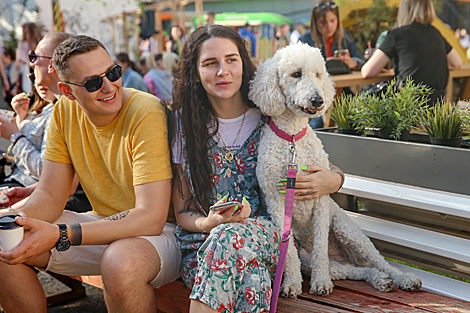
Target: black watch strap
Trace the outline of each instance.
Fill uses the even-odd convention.
[[[59,251],[65,251],[69,249],[70,247],[70,242],[68,236],[67,230],[67,226],[64,224],[58,224],[60,235],[60,236],[59,240],[56,245],[56,249]]]

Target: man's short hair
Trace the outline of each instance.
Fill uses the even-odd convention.
[[[49,46],[54,49],[63,41],[74,36],[75,35],[63,32],[52,32],[47,34],[43,37],[42,41],[46,41],[47,40]]]
[[[69,80],[73,73],[69,66],[69,59],[74,55],[82,54],[90,52],[97,49],[101,47],[103,49],[107,52],[105,46],[99,41],[91,37],[84,35],[77,35],[79,36],[74,36],[60,43],[54,51],[52,59],[54,67],[58,75],[61,80]]]
[[[160,59],[161,61],[163,57],[162,58],[162,54],[158,54],[156,55],[155,56],[155,60],[157,63]]]

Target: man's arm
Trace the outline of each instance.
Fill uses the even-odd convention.
[[[14,212],[26,217],[37,219],[51,223],[59,218],[63,210],[68,199],[73,178],[75,173],[72,164],[60,163],[44,160],[43,169],[38,186],[36,188],[24,206]]]
[[[151,236],[160,235],[166,222],[169,209],[171,193],[171,180],[166,180],[139,185],[134,187],[136,198],[135,208],[113,215],[102,220],[81,224],[82,237],[81,242],[82,245],[89,245],[108,244],[116,240],[129,237],[142,236]],[[72,244],[79,241],[76,235],[78,235],[75,227],[68,226],[69,234],[69,238]]]

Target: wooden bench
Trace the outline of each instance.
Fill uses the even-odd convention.
[[[364,313],[383,312],[403,312],[426,313],[433,312],[437,313],[452,312],[470,313],[470,303],[468,302],[424,291],[414,292],[405,292],[395,288],[393,292],[383,293],[376,290],[368,283],[361,281],[334,281],[335,288],[332,294],[325,297],[315,296],[308,294],[308,278],[304,283],[304,293],[296,299],[279,299],[277,313],[327,313],[360,312]],[[169,313],[189,313],[189,298],[190,290],[180,281],[176,281],[155,290],[159,310]],[[102,281],[100,276],[83,276],[74,278],[78,284],[81,281],[102,289]]]

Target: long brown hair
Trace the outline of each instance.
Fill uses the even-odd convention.
[[[338,49],[341,49],[342,44],[342,40],[344,37],[344,33],[342,25],[339,14],[339,10],[338,6],[334,1],[330,0],[319,0],[315,5],[312,10],[311,16],[311,20],[310,33],[315,42],[315,46],[321,49],[323,40],[322,36],[317,29],[316,22],[322,19],[325,19],[327,12],[331,12],[336,15],[337,19],[337,27],[335,33],[333,35],[338,44]]]
[[[182,50],[175,75],[172,108],[169,113],[168,124],[169,142],[171,147],[177,144],[181,134],[176,133],[180,126],[185,138],[192,183],[196,199],[187,199],[186,207],[189,207],[190,201],[195,201],[207,212],[210,205],[212,168],[209,159],[209,151],[208,140],[218,132],[218,119],[203,87],[199,80],[197,64],[201,48],[205,41],[212,38],[225,38],[231,40],[237,47],[243,63],[243,75],[241,89],[243,100],[249,107],[255,107],[254,103],[248,98],[249,82],[254,77],[255,67],[245,46],[245,42],[235,30],[229,27],[218,25],[206,25],[195,30],[186,40]],[[173,164],[174,181],[181,192],[181,183]],[[213,131],[209,133],[208,126],[214,125]]]

